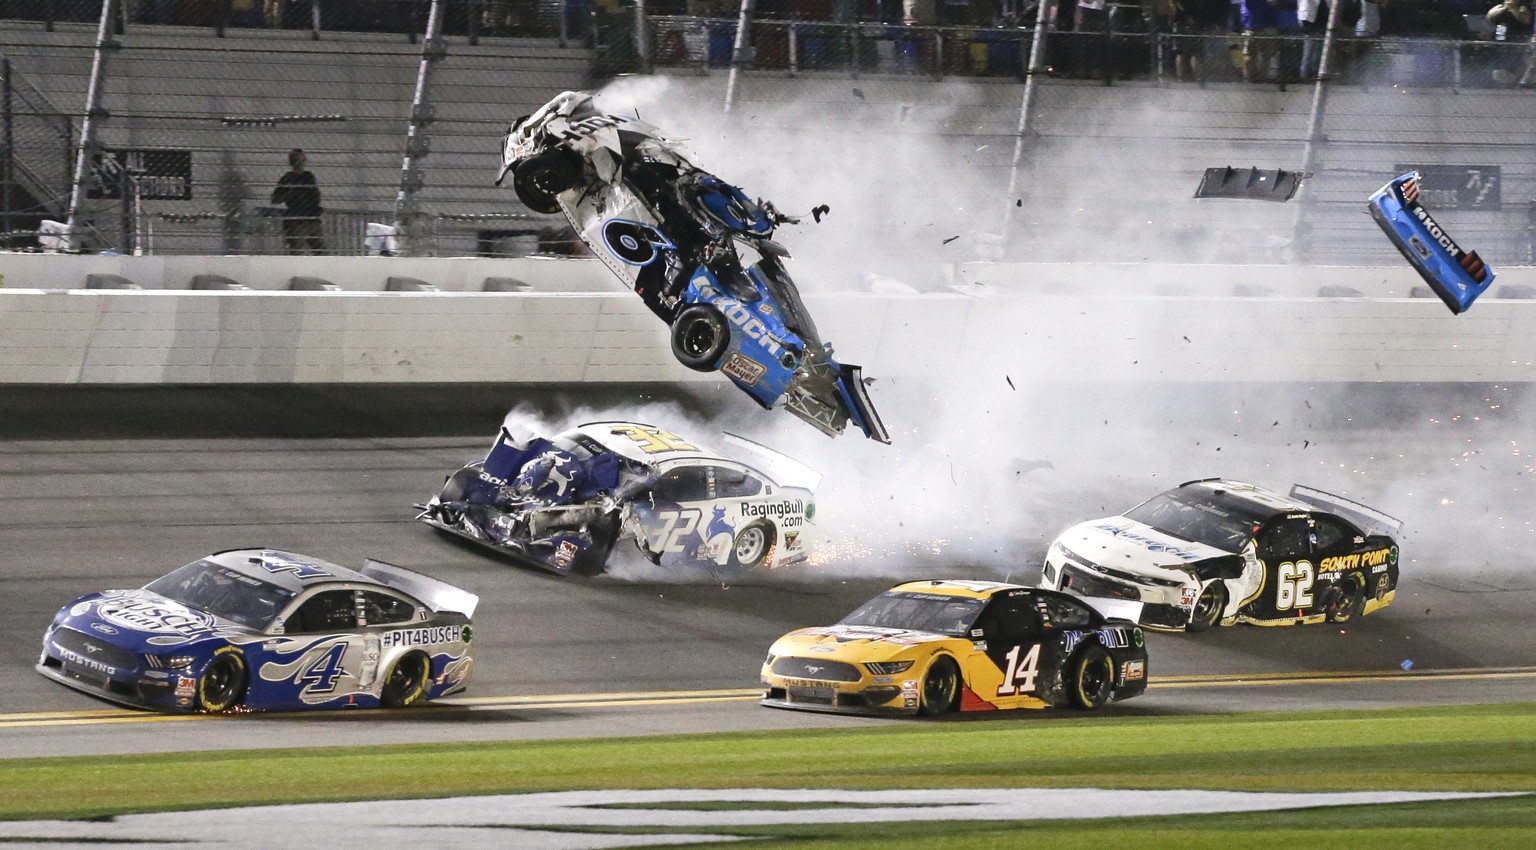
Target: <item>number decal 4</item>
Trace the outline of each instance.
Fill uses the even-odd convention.
[[[1308,561],[1282,562],[1277,568],[1277,585],[1275,606],[1277,610],[1289,610],[1295,608],[1307,608],[1313,605],[1312,589],[1315,577],[1313,565]]]
[[[329,693],[335,690],[338,679],[345,673],[341,662],[347,647],[346,642],[337,642],[331,646],[318,658],[307,667],[295,680],[303,686],[303,690],[313,693]]]
[[[1041,646],[1037,644],[1030,647],[1021,660],[1020,656],[1023,646],[1014,646],[1006,655],[1007,664],[1002,685],[997,690],[997,696],[1012,696],[1035,691],[1035,682],[1038,672],[1038,665]]]

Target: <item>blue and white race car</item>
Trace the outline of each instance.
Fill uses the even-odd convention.
[[[725,456],[670,431],[637,422],[607,421],[585,424],[547,438],[529,433],[514,434],[505,427],[487,456],[455,471],[429,503],[417,505],[418,520],[541,568],[560,573],[595,574],[603,571],[616,542],[627,537],[652,562],[665,567],[701,567],[717,574],[776,568],[808,560],[815,516],[814,490],[820,475],[794,460],[743,438],[727,434],[727,441],[755,456],[756,466]]]
[[[564,92],[533,113],[515,120],[504,139],[500,183],[510,172],[518,198],[534,212],[565,214],[584,243],[671,328],[672,353],[683,365],[700,372],[720,371],[764,408],[783,407],[832,437],[841,433],[850,421],[869,438],[889,443],[889,435],[869,400],[860,367],[834,360],[830,344],[823,343],[783,262],[789,252],[771,238],[777,224],[797,221],[697,167],[656,128],[632,116],[600,112],[587,92]]]
[[[1463,312],[1492,284],[1495,274],[1474,251],[1463,251],[1418,201],[1420,172],[1411,171],[1396,178],[1370,197],[1368,209],[1375,221],[1441,300],[1456,314]]]
[[[268,549],[244,549],[216,553],[184,566],[138,589],[109,590],[81,597],[62,608],[46,631],[37,671],[67,686],[128,706],[171,712],[398,707],[463,691],[471,677],[471,621],[477,596],[420,573],[371,560],[356,571],[316,558]]]

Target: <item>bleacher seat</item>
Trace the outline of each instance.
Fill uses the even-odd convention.
[[[129,279],[120,275],[103,273],[95,273],[86,275],[86,289],[127,289],[134,290],[143,289],[140,285]]]
[[[532,289],[532,285],[525,281],[510,277],[486,277],[483,286],[483,292],[517,292],[528,291]]]
[[[434,284],[414,278],[401,276],[389,276],[386,281],[385,290],[391,292],[439,292],[439,288]]]
[[[195,290],[248,290],[249,287],[231,278],[219,274],[205,273],[192,276],[191,288]]]
[[[322,278],[303,276],[295,276],[290,279],[289,289],[295,291],[340,291],[342,287]]]

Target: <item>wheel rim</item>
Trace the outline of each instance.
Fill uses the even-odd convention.
[[[1354,611],[1360,599],[1363,595],[1363,587],[1353,579],[1349,579],[1335,596],[1329,616],[1332,621],[1340,623],[1347,622],[1353,617]]]
[[[242,670],[241,665],[226,658],[219,658],[212,662],[203,675],[199,688],[200,702],[208,711],[221,711],[231,706],[237,694]]]
[[[1219,618],[1221,610],[1221,593],[1218,585],[1213,583],[1204,589],[1197,601],[1193,616],[1194,621],[1210,626],[1214,624]]]
[[[1101,660],[1096,660],[1092,663],[1082,666],[1078,684],[1081,701],[1084,705],[1091,706],[1099,704],[1102,700],[1113,674],[1110,661],[1107,657]]]
[[[681,341],[683,350],[689,355],[695,357],[701,356],[708,352],[715,337],[714,329],[708,321],[701,319],[695,319],[688,322],[684,327]]]
[[[420,658],[411,658],[397,665],[391,673],[388,685],[392,691],[407,700],[419,691],[425,679]]]
[[[952,666],[939,661],[931,666],[925,678],[923,697],[924,705],[932,709],[941,709],[948,706],[953,700],[957,685],[955,672]]]
[[[738,536],[735,547],[735,553],[738,561],[743,564],[753,564],[761,558],[766,542],[766,535],[763,529],[757,525],[746,529]]]

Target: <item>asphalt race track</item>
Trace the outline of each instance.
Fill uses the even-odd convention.
[[[2,394],[0,434],[0,582],[9,613],[0,622],[0,755],[27,756],[646,734],[910,723],[763,709],[753,700],[757,668],[770,641],[794,627],[831,622],[899,578],[923,576],[1002,577],[997,567],[943,554],[920,559],[844,556],[812,567],[723,584],[705,575],[678,580],[632,562],[621,577],[566,579],[517,566],[412,521],[411,503],[428,497],[449,470],[484,453],[502,408],[494,395],[421,434],[419,410],[379,414],[381,398],[268,397],[258,417],[238,415],[249,395],[63,392]],[[281,547],[353,565],[370,556],[431,573],[478,593],[474,686],[465,697],[413,710],[174,718],[121,709],[48,681],[33,671],[42,631],[55,611],[77,595],[110,587],[133,587],[211,551],[254,545]],[[1536,584],[1526,568],[1526,531],[1494,536],[1478,547],[1479,528],[1467,526],[1463,539],[1406,544],[1397,604],[1349,627],[1229,628],[1198,636],[1155,634],[1150,638],[1152,688],[1146,696],[1108,709],[1138,715],[1536,700],[1536,639],[1528,625]],[[1395,483],[1412,480],[1408,469],[1433,472],[1447,452],[1441,431],[1332,417],[1305,422],[1307,451],[1326,445],[1322,464],[1358,463],[1366,444],[1390,443]],[[1528,463],[1487,452],[1489,500],[1529,499]],[[1124,487],[1111,480],[1084,482],[1084,503],[1052,498],[1063,517],[1089,519],[1105,491]],[[1041,555],[1037,536],[1010,555],[1019,578]],[[1070,486],[1071,451],[1062,448],[1046,488]],[[1398,505],[1445,504],[1447,498],[1404,490]],[[1477,550],[1463,571],[1438,562],[1470,545]],[[1280,452],[1298,438],[1252,438],[1258,450]],[[1118,510],[1149,494],[1133,489],[1113,499]],[[1502,423],[1520,422],[1516,404],[1505,406]],[[1227,452],[1236,469],[1248,463],[1233,447]],[[443,398],[422,397],[412,405],[443,404]]]

